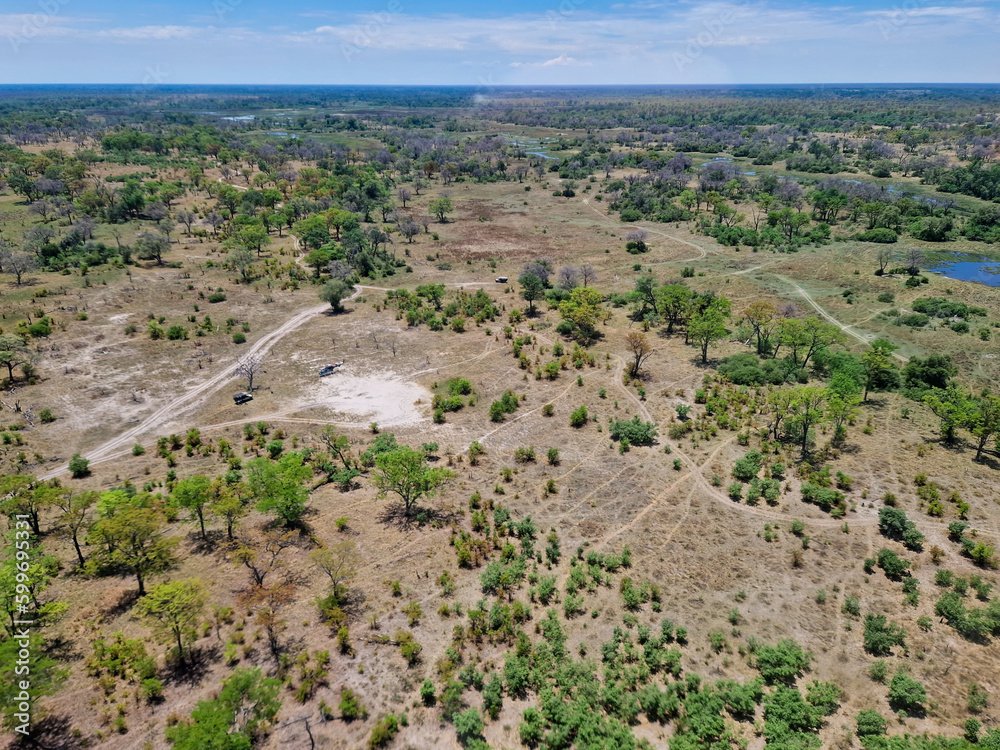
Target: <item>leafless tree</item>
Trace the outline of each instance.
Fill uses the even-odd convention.
[[[649,344],[645,335],[637,331],[629,331],[625,336],[625,343],[633,360],[629,364],[629,375],[634,378],[638,376],[643,363],[654,351]]]
[[[52,213],[54,206],[47,200],[40,200],[33,203],[28,207],[28,211],[33,214],[41,216],[43,221],[47,221],[50,213]]]
[[[192,226],[197,217],[195,213],[191,211],[180,211],[177,215],[178,220],[186,226],[187,234],[190,235],[192,230]]]
[[[401,233],[407,238],[409,243],[412,243],[414,236],[419,233],[420,229],[419,225],[415,222],[411,220],[407,220],[401,224],[400,229]]]
[[[93,239],[97,224],[88,216],[81,216],[73,225],[74,230],[85,240],[89,240]]]
[[[923,252],[917,248],[909,248],[906,252],[906,267],[909,274],[914,276],[918,273],[924,260]]]
[[[568,265],[563,267],[558,271],[556,284],[558,288],[568,291],[573,289],[579,284],[581,276],[580,270],[573,266]]]
[[[349,279],[353,274],[353,270],[347,262],[340,260],[331,260],[328,266],[328,272],[332,279],[333,278],[343,280]]]
[[[433,222],[433,217],[427,216],[421,216],[418,220],[422,226],[424,230],[425,234],[429,232],[429,225]]]
[[[645,243],[645,242],[649,236],[649,232],[647,230],[639,228],[629,232],[626,236],[627,242]]]
[[[879,265],[879,270],[883,273],[888,265],[892,260],[893,254],[891,249],[883,247],[878,249],[876,253],[876,259]]]
[[[401,204],[404,209],[406,208],[406,204],[412,197],[412,191],[405,187],[401,187],[397,192],[397,197]]]
[[[20,286],[25,275],[38,267],[35,256],[31,253],[17,249],[5,241],[0,240],[0,271],[11,274],[15,277],[16,285]]]
[[[374,331],[369,333],[374,343],[376,350],[379,350],[380,344],[377,334]]]
[[[388,345],[392,352],[394,357],[396,357],[397,353],[398,342],[395,337],[390,337],[385,340],[385,343]]]
[[[523,180],[527,175],[530,169],[526,165],[520,164],[515,167],[514,172],[520,184]]]
[[[244,379],[247,383],[246,390],[251,393],[254,388],[254,382],[257,376],[263,372],[263,365],[264,361],[262,355],[250,354],[242,358],[238,363],[235,370],[235,374],[239,377]]]
[[[217,234],[219,227],[223,225],[225,221],[219,213],[215,211],[212,211],[206,215],[205,220],[213,228],[213,235]]]
[[[579,268],[582,283],[584,287],[597,280],[598,276],[595,268],[589,264],[584,264]]]
[[[797,318],[799,314],[798,309],[794,302],[787,302],[780,307],[779,310],[780,314],[785,318]]]
[[[117,225],[111,225],[110,232],[116,241],[117,250],[121,251],[121,239],[123,232],[121,227]]]

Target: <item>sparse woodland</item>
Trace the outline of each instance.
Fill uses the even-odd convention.
[[[263,88],[253,103],[215,88],[170,95],[56,88],[0,102],[0,506],[6,519],[0,565],[0,704],[15,703],[18,618],[32,615],[30,740],[4,708],[5,746],[117,748],[571,748],[1000,750],[1000,395],[1000,289],[934,273],[951,252],[994,260],[1000,233],[997,90],[799,91],[504,91],[478,107],[463,89],[339,91]]]

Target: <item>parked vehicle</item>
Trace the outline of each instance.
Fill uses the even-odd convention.
[[[253,400],[253,397],[250,393],[244,392],[234,394],[233,398],[236,405],[241,405]]]
[[[344,362],[342,361],[340,362],[328,364],[321,368],[319,372],[319,377],[324,377],[333,374],[338,371],[343,366]]]

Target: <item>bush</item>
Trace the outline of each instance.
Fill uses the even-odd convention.
[[[572,412],[570,416],[570,425],[575,428],[579,428],[583,426],[587,423],[589,416],[588,411],[585,405],[581,405],[579,408]]]
[[[68,468],[73,478],[82,478],[90,475],[89,462],[78,453],[73,455],[68,464]]]
[[[858,737],[879,736],[886,734],[888,723],[877,710],[869,709],[860,711],[857,717],[857,733]]]
[[[887,228],[876,228],[856,235],[857,240],[865,242],[881,243],[885,244],[897,242],[898,236],[895,231]]]
[[[800,645],[794,640],[787,639],[778,642],[775,646],[755,645],[754,652],[756,659],[756,665],[762,676],[768,683],[779,682],[788,682],[792,680],[801,672],[808,669],[811,659],[811,654],[803,651]]]
[[[877,298],[878,302],[890,304],[894,302],[895,298],[894,294],[890,292],[884,292],[879,294]]]
[[[608,429],[613,440],[626,439],[630,445],[648,445],[652,443],[657,434],[657,430],[655,424],[651,422],[643,422],[636,416],[631,420],[615,420]]]
[[[375,750],[390,743],[398,731],[398,720],[394,714],[389,714],[377,722],[373,728],[368,741],[368,746],[369,750]]]
[[[892,708],[897,711],[903,711],[909,714],[920,714],[923,710],[926,699],[926,690],[923,684],[900,671],[893,676],[889,686],[889,701]]]
[[[355,720],[367,718],[367,711],[361,702],[359,697],[349,688],[344,688],[339,705],[339,710],[344,721],[350,722]]]
[[[214,292],[209,295],[207,299],[209,303],[219,303],[225,301],[227,298],[226,294],[222,292]]]
[[[891,655],[893,646],[905,647],[905,630],[900,626],[887,622],[886,617],[880,614],[869,613],[865,618],[864,627],[864,647],[867,652],[875,656],[886,656]]]
[[[246,337],[244,333],[240,332],[235,332],[232,336],[233,343],[238,344],[242,344],[246,342]]]
[[[749,452],[735,463],[732,471],[733,477],[742,482],[747,482],[757,476],[763,465],[763,455],[758,451],[754,450]]]

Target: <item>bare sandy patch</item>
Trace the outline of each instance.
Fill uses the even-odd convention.
[[[417,383],[404,381],[391,372],[383,371],[360,376],[347,373],[339,373],[319,380],[312,395],[316,399],[298,408],[297,413],[308,412],[311,417],[330,415],[330,421],[367,423],[373,421],[382,426],[400,426],[416,424],[427,419],[426,412],[433,395]]]

